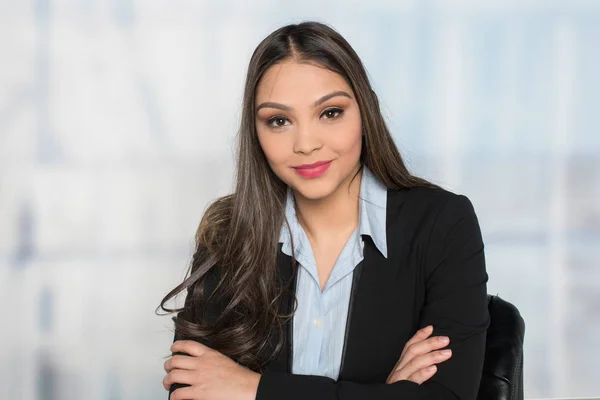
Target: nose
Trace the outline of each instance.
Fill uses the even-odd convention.
[[[293,149],[295,153],[309,154],[316,150],[320,149],[323,145],[321,138],[319,136],[317,129],[314,127],[311,128],[310,124],[303,124],[298,126],[295,136],[294,141],[294,147]]]

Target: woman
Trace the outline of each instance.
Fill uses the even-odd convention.
[[[251,59],[247,74],[240,131],[235,192],[214,202],[206,211],[198,229],[190,275],[161,301],[162,309],[177,313],[172,357],[165,362],[166,375],[163,382],[172,399],[240,400],[321,399],[476,399],[489,320],[487,308],[484,251],[478,221],[470,201],[409,174],[387,128],[359,57],[336,31],[320,23],[308,22],[279,28],[260,43]],[[186,288],[187,294],[184,309],[170,310],[164,304]]]

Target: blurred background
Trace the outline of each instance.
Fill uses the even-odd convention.
[[[281,25],[311,19],[331,24],[346,37],[364,61],[395,138],[412,171],[471,199],[478,213],[486,247],[490,293],[504,297],[520,309],[526,321],[525,386],[526,398],[600,396],[600,107],[600,1],[517,0],[490,1],[460,0],[281,1],[117,0],[0,0],[0,301],[3,306],[0,339],[0,399],[45,400],[165,399],[162,366],[172,340],[172,322],[153,313],[161,298],[182,279],[193,248],[193,235],[207,203],[232,189],[233,145],[239,118],[244,75],[252,51],[262,38]]]

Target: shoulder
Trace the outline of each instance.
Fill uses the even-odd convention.
[[[471,201],[466,195],[458,194],[442,188],[426,187],[416,187],[414,188],[402,189],[398,190],[388,189],[387,210],[392,212],[404,208],[411,212],[434,213],[439,212],[445,208],[457,209],[473,207]]]
[[[387,212],[388,224],[389,229],[400,229],[404,231],[412,229],[421,231],[425,230],[431,232],[432,229],[441,230],[448,230],[459,221],[466,218],[477,222],[474,207],[470,199],[462,194],[458,194],[442,188],[424,187],[396,190],[388,190]]]

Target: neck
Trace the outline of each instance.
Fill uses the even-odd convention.
[[[359,200],[360,184],[362,176],[362,168],[353,180],[352,179],[357,170],[354,170],[347,180],[342,183],[333,193],[325,198],[315,200],[307,199],[295,193],[296,212],[298,220],[309,238],[318,241],[322,239],[326,240],[352,231],[358,226],[359,210]]]

